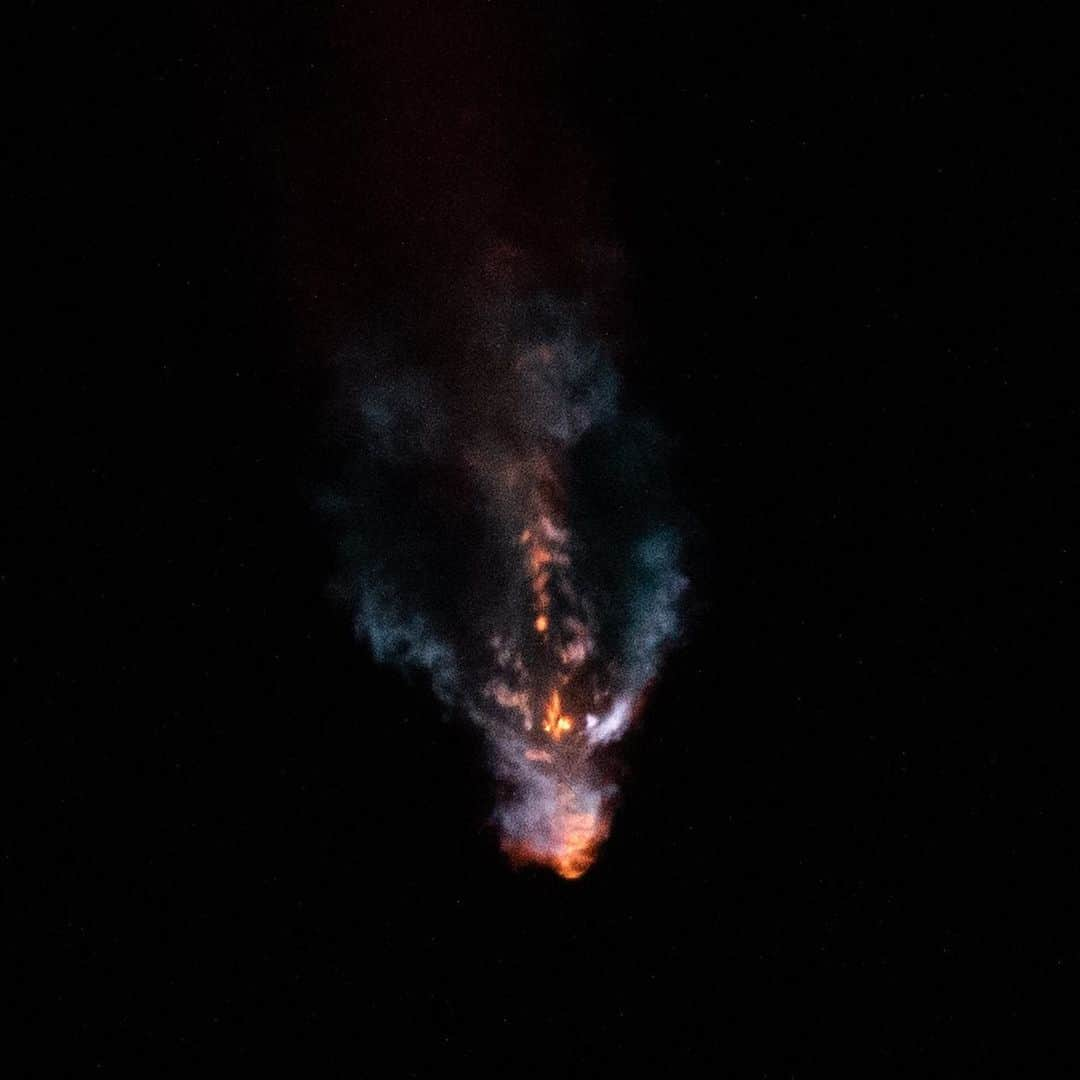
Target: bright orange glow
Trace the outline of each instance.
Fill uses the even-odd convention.
[[[560,696],[558,690],[553,690],[546,709],[542,727],[545,732],[557,741],[564,735],[573,729],[574,725],[573,719],[567,715],[563,714]]]
[[[585,874],[595,860],[601,845],[607,837],[610,825],[608,815],[602,811],[591,812],[583,807],[572,787],[564,783],[560,788],[556,805],[552,807],[551,836],[536,842],[518,839],[503,839],[503,850],[515,864],[533,863],[548,866],[566,880],[574,880]]]
[[[596,857],[597,849],[607,834],[606,822],[602,825],[596,817],[584,813],[566,814],[562,822],[561,844],[552,857],[552,867],[564,878],[571,880],[579,878],[589,869]]]
[[[540,614],[535,621],[535,628],[539,633],[543,633],[547,631],[549,623],[548,619],[546,615]]]
[[[551,695],[546,711],[545,722],[544,726],[545,730],[550,730],[555,724],[561,712],[561,700],[558,690],[554,690]]]

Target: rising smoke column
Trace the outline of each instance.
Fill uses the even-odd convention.
[[[342,384],[337,427],[347,449],[344,473],[329,503],[342,538],[338,590],[350,605],[356,632],[379,661],[426,672],[441,702],[483,729],[497,794],[493,817],[511,861],[546,864],[568,879],[587,871],[608,833],[619,773],[616,745],[629,728],[678,628],[678,603],[685,581],[678,568],[679,538],[666,509],[661,436],[647,420],[620,409],[620,387],[612,359],[598,339],[587,302],[498,276],[480,276],[472,293],[467,328],[446,360],[432,361],[405,333],[358,339],[340,355]]]

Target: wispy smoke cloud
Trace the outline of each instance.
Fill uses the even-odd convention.
[[[668,514],[662,469],[663,439],[649,422],[620,408],[619,378],[582,302],[502,281],[486,282],[466,331],[434,360],[400,334],[391,341],[357,341],[342,353],[336,430],[346,451],[342,475],[327,503],[341,536],[338,590],[350,605],[357,633],[379,661],[425,671],[438,698],[484,731],[497,792],[494,814],[506,852],[515,860],[546,863],[568,878],[586,871],[607,833],[616,792],[613,747],[629,728],[678,628],[679,601],[686,583],[679,569],[680,537]]]

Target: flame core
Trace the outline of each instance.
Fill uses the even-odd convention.
[[[492,636],[491,647],[496,670],[484,694],[501,707],[517,708],[519,715],[517,736],[503,732],[500,741],[501,771],[512,778],[513,796],[501,807],[502,847],[512,862],[544,864],[566,879],[578,879],[590,868],[610,830],[612,786],[604,781],[592,758],[594,750],[623,732],[632,710],[623,703],[614,703],[596,656],[596,640],[591,628],[591,605],[578,586],[573,563],[573,537],[560,512],[559,463],[547,457],[502,473],[499,480],[509,485],[501,494],[513,505],[526,507],[530,518],[516,535],[532,610],[532,638],[514,631]]]

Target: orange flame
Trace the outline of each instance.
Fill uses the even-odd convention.
[[[546,865],[566,880],[574,880],[584,875],[595,861],[600,847],[608,836],[610,824],[609,816],[602,811],[590,811],[582,805],[573,788],[568,784],[562,784],[550,820],[550,834],[543,843],[515,838],[504,838],[502,845],[503,851],[515,865],[532,864]]]
[[[574,725],[573,719],[563,713],[558,690],[553,690],[545,711],[545,715],[542,727],[545,732],[557,741],[564,735],[573,729]]]

